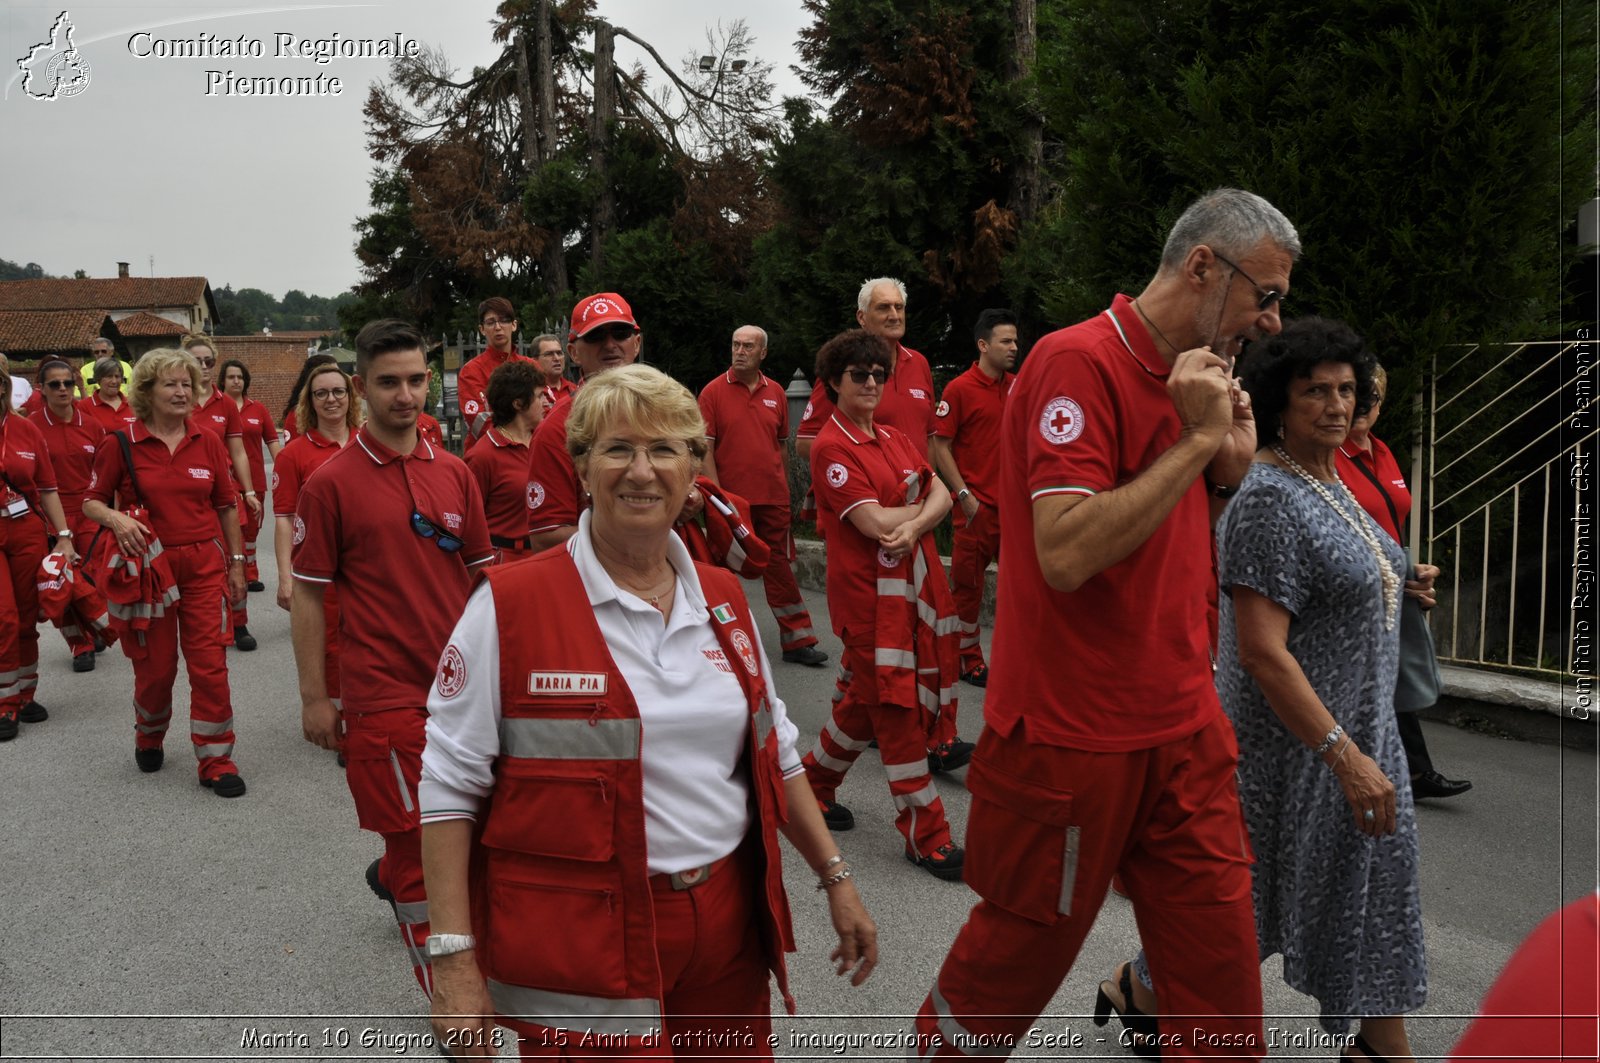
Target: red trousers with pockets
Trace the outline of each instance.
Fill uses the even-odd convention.
[[[354,801],[361,828],[381,835],[386,846],[379,868],[379,881],[394,897],[395,916],[418,983],[431,998],[431,966],[425,951],[429,922],[421,859],[421,837],[417,795],[425,737],[426,709],[420,707],[391,709],[368,713],[348,712],[343,713],[346,779]]]
[[[845,641],[841,678],[842,694],[836,695],[832,716],[819,736],[816,747],[802,758],[812,790],[820,801],[833,801],[846,773],[872,739],[876,737],[897,814],[896,824],[911,851],[923,856],[952,841],[949,825],[929,771],[927,717],[924,710],[883,704],[878,700],[873,644],[868,642]]]
[[[38,615],[37,578],[40,564],[46,554],[47,542],[44,526],[34,514],[29,513],[17,518],[0,517],[0,717],[13,718],[35,695],[38,677]]]
[[[1251,856],[1235,783],[1237,748],[1230,723],[1220,714],[1196,734],[1155,748],[1123,753],[1097,753],[1029,743],[1020,731],[1007,739],[985,728],[967,776],[972,799],[967,836],[966,881],[981,896],[947,956],[916,1021],[924,1056],[1007,1055],[1054,996],[1095,920],[1113,873],[1120,872],[1134,906],[1139,931],[1161,994],[1162,1059],[1262,1058],[1266,1052],[1258,953],[1251,893]]]
[[[224,548],[218,539],[167,547],[164,551],[181,597],[153,621],[145,634],[147,653],[133,660],[137,749],[160,749],[172,718],[172,693],[181,649],[191,687],[191,739],[199,764],[199,778],[207,780],[239,772],[232,759],[235,735],[225,648],[230,632]]]
[[[766,599],[779,625],[781,650],[788,651],[815,645],[818,640],[812,627],[812,621],[792,569],[794,550],[791,528],[791,511],[788,505],[753,505],[749,506],[754,533],[771,548],[771,556],[763,576],[763,582]]]
[[[256,562],[256,539],[261,529],[261,518],[252,516],[244,496],[241,492],[237,497],[237,510],[241,526],[241,536],[245,548],[247,580],[259,580],[259,574]],[[231,606],[231,617],[229,637],[231,643],[233,631],[248,624],[248,602],[249,598],[248,594],[237,603]]]
[[[960,670],[964,675],[985,663],[979,637],[979,620],[988,566],[999,557],[1000,535],[998,510],[980,505],[975,517],[954,529],[950,571],[951,588],[961,623]]]
[[[769,975],[757,918],[761,885],[749,845],[714,865],[713,873],[692,889],[674,890],[669,874],[651,875],[657,958],[662,977],[664,1017],[658,1038],[598,1037],[579,1027],[558,1030],[502,1018],[498,1021],[518,1034],[522,1059],[574,1058],[590,1061],[649,1058],[683,1060],[712,1059],[772,1059]],[[635,1035],[648,1031],[652,1021],[642,1017]]]

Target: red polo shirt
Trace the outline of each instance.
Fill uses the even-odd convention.
[[[45,406],[45,401],[42,389],[35,388],[17,410],[23,417],[35,417]]]
[[[231,464],[224,444],[190,418],[186,425],[186,434],[175,451],[169,450],[166,443],[151,434],[141,421],[128,430],[134,469],[143,503],[150,510],[152,527],[164,546],[178,546],[220,538],[221,526],[216,511],[233,508],[238,495],[230,477]],[[125,508],[136,500],[132,480],[128,477],[120,446],[113,440],[98,450],[93,475],[85,498],[111,505],[119,492]]]
[[[530,481],[530,454],[528,445],[508,439],[498,428],[491,427],[477,443],[471,445],[464,459],[477,482],[482,495],[490,534],[508,539],[523,539],[529,534],[533,493]]]
[[[565,395],[546,415],[537,429],[530,446],[530,518],[532,532],[542,532],[566,525],[576,525],[580,509],[581,485],[572,460],[566,449],[566,429],[573,398]]]
[[[279,453],[274,463],[274,471],[271,485],[273,513],[275,517],[293,518],[296,510],[301,489],[310,475],[323,465],[340,450],[340,446],[314,429],[308,433],[294,437]]]
[[[285,444],[300,434],[297,427],[297,411],[291,408],[285,415],[281,423],[282,436]]]
[[[490,422],[486,415],[488,410],[486,395],[489,379],[494,370],[510,361],[534,362],[534,360],[513,352],[490,347],[462,366],[457,375],[457,390],[462,419],[466,427],[469,444],[477,440],[489,426]]]
[[[1008,737],[1022,726],[1029,741],[1097,752],[1121,752],[1153,747],[1197,732],[1221,712],[1210,665],[1206,597],[1213,578],[1209,546],[1209,505],[1202,477],[1198,477],[1153,535],[1122,561],[1092,577],[1073,593],[1058,592],[1046,585],[1034,547],[1033,502],[1049,494],[1092,495],[1123,486],[1141,474],[1179,439],[1181,425],[1166,387],[1169,369],[1125,296],[1118,296],[1109,310],[1079,325],[1051,333],[1036,343],[1013,387],[1002,420],[999,504],[1005,559],[1000,571],[986,722]]]
[[[899,345],[896,365],[886,385],[874,414],[874,424],[888,424],[913,441],[918,452],[927,457],[927,438],[934,430],[934,390],[930,366],[925,357],[915,350]],[[835,410],[834,404],[827,398],[826,389],[819,380],[803,414],[797,435],[801,439],[816,438]]]
[[[42,433],[56,473],[60,502],[70,525],[80,517],[83,501],[93,474],[97,449],[107,433],[99,423],[75,406],[69,420],[57,420],[47,406],[32,422]]]
[[[827,546],[826,585],[829,611],[834,633],[843,639],[847,628],[859,638],[875,631],[880,546],[876,539],[865,535],[846,519],[851,510],[868,502],[890,506],[908,475],[928,466],[926,459],[903,433],[875,423],[876,437],[867,436],[841,415],[834,414],[818,434],[810,455],[813,487],[817,500],[818,522]]]
[[[729,372],[712,380],[700,393],[699,406],[714,447],[714,459],[721,484],[754,505],[789,505],[790,496],[786,473],[784,445],[788,432],[786,391],[776,382],[762,374],[754,391]]]
[[[127,428],[139,419],[124,395],[121,405],[114,408],[102,400],[100,391],[96,392],[88,398],[77,401],[79,408],[103,427],[108,433]]]
[[[243,426],[238,406],[219,389],[213,389],[210,399],[204,403],[197,403],[190,419],[198,426],[210,432],[223,442],[225,452],[227,440],[232,437],[243,438]]]
[[[263,445],[277,440],[276,428],[270,413],[264,405],[255,400],[247,398],[243,406],[239,409],[244,446],[254,489],[260,491],[265,489],[266,481]]]
[[[1370,451],[1363,451],[1348,441],[1335,453],[1336,472],[1362,507],[1396,542],[1403,543],[1402,525],[1407,521],[1412,505],[1412,496],[1394,455],[1382,441],[1369,434]]]
[[[302,486],[294,523],[293,576],[299,581],[336,586],[341,608],[341,687],[345,711],[366,712],[425,705],[439,656],[465,604],[471,585],[470,569],[493,559],[477,484],[461,460],[421,439],[411,455],[401,456],[376,442],[364,426],[351,444],[336,453]],[[459,551],[447,552],[411,529],[413,510],[465,543]]]
[[[0,467],[13,490],[23,495],[34,510],[42,515],[39,505],[40,492],[57,490],[56,474],[45,437],[37,425],[20,416],[6,415],[0,418]],[[8,493],[6,483],[0,483],[0,497]]]
[[[964,483],[985,507],[997,506],[1001,417],[1006,399],[1015,381],[1015,374],[1007,373],[999,380],[991,379],[975,361],[971,367],[947,385],[935,410],[934,435],[951,441],[951,450]],[[957,505],[954,511],[964,525],[964,511]]]

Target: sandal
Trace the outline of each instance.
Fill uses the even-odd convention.
[[[1097,990],[1093,1019],[1094,1024],[1100,1028],[1108,1024],[1110,1012],[1115,1011],[1128,1036],[1123,1042],[1137,1055],[1146,1058],[1161,1058],[1158,1036],[1157,1019],[1134,1006],[1131,976],[1131,964],[1125,963],[1121,968],[1118,982],[1102,981]],[[1119,1007],[1109,996],[1108,987],[1120,993],[1122,1003]]]

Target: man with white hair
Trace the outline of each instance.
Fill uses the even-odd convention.
[[[787,403],[785,388],[760,371],[767,352],[767,333],[756,325],[745,325],[733,332],[730,370],[707,384],[698,397],[712,449],[705,459],[704,474],[746,500],[756,535],[771,547],[771,556],[763,577],[766,599],[778,623],[784,662],[818,666],[825,664],[829,655],[819,649],[808,611],[792,571],[791,499],[786,469]]]
[[[889,341],[894,349],[894,366],[874,415],[874,420],[900,430],[913,441],[925,456],[928,452],[928,441],[933,432],[935,395],[930,364],[921,353],[904,345],[907,291],[903,282],[893,277],[879,277],[866,280],[858,291],[856,319],[862,329]],[[797,444],[801,458],[809,458],[811,442],[835,411],[819,380],[805,409],[797,435]]]
[[[1210,544],[1211,513],[1238,488],[1257,448],[1249,400],[1230,376],[1243,342],[1281,331],[1280,309],[1301,244],[1292,224],[1264,198],[1237,189],[1218,189],[1193,202],[1171,229],[1156,275],[1135,299],[1118,294],[1102,314],[1039,339],[1019,373],[1002,416],[998,498],[1005,555],[1000,571],[985,728],[971,760],[965,880],[979,897],[917,1016],[921,1055],[1006,1055],[1051,1000],[1078,954],[1115,873],[1127,888],[1161,998],[1158,1041],[1163,1058],[1261,1058],[1266,1048],[1247,831],[1235,782],[1238,749],[1213,684],[1207,598],[1214,583]],[[1153,1020],[1133,1007],[1126,967],[1119,982],[1101,983],[1096,1022],[1117,1010],[1127,1036]]]

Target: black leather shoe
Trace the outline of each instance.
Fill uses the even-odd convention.
[[[250,592],[261,592],[265,590],[265,583],[259,580],[252,580],[247,583],[247,590]]]
[[[371,861],[365,873],[366,882],[375,896],[393,906],[396,901],[391,891],[382,884],[379,873],[381,858]]]
[[[87,650],[81,653],[74,655],[72,669],[76,673],[93,672],[96,664],[95,653],[91,650]]]
[[[1417,799],[1430,798],[1448,798],[1458,796],[1472,789],[1473,785],[1470,781],[1448,779],[1435,770],[1412,776],[1413,797]]]
[[[0,742],[13,740],[19,732],[18,722],[15,716],[0,717]]]
[[[19,712],[17,718],[23,722],[34,723],[45,721],[49,718],[49,713],[46,707],[36,701],[29,701]]]
[[[842,832],[851,830],[854,826],[854,820],[853,813],[846,807],[835,802],[825,801],[819,801],[823,820],[830,830]]]
[[[961,680],[973,686],[980,688],[986,688],[989,669],[986,664],[980,664],[959,676]]]
[[[949,772],[965,766],[970,760],[975,747],[973,743],[954,738],[928,752],[928,762],[930,771],[937,773]]]
[[[240,775],[230,773],[219,776],[214,779],[201,779],[201,785],[211,790],[220,797],[227,798],[236,798],[246,793],[246,786]]]
[[[148,749],[136,748],[135,753],[136,763],[142,773],[154,773],[162,768],[164,761],[164,751],[160,748]]]
[[[827,653],[819,650],[813,645],[784,651],[782,656],[783,662],[801,664],[815,667],[825,664],[829,658]]]
[[[251,635],[246,627],[241,626],[234,629],[234,644],[239,650],[247,652],[256,650],[258,644],[256,639]]]
[[[99,653],[103,653],[108,649],[108,645],[103,638],[97,635],[94,641],[94,652]]]
[[[947,843],[930,854],[920,857],[908,850],[905,854],[907,860],[926,870],[935,877],[945,881],[957,881],[961,880],[964,861],[964,849],[951,843]]]

